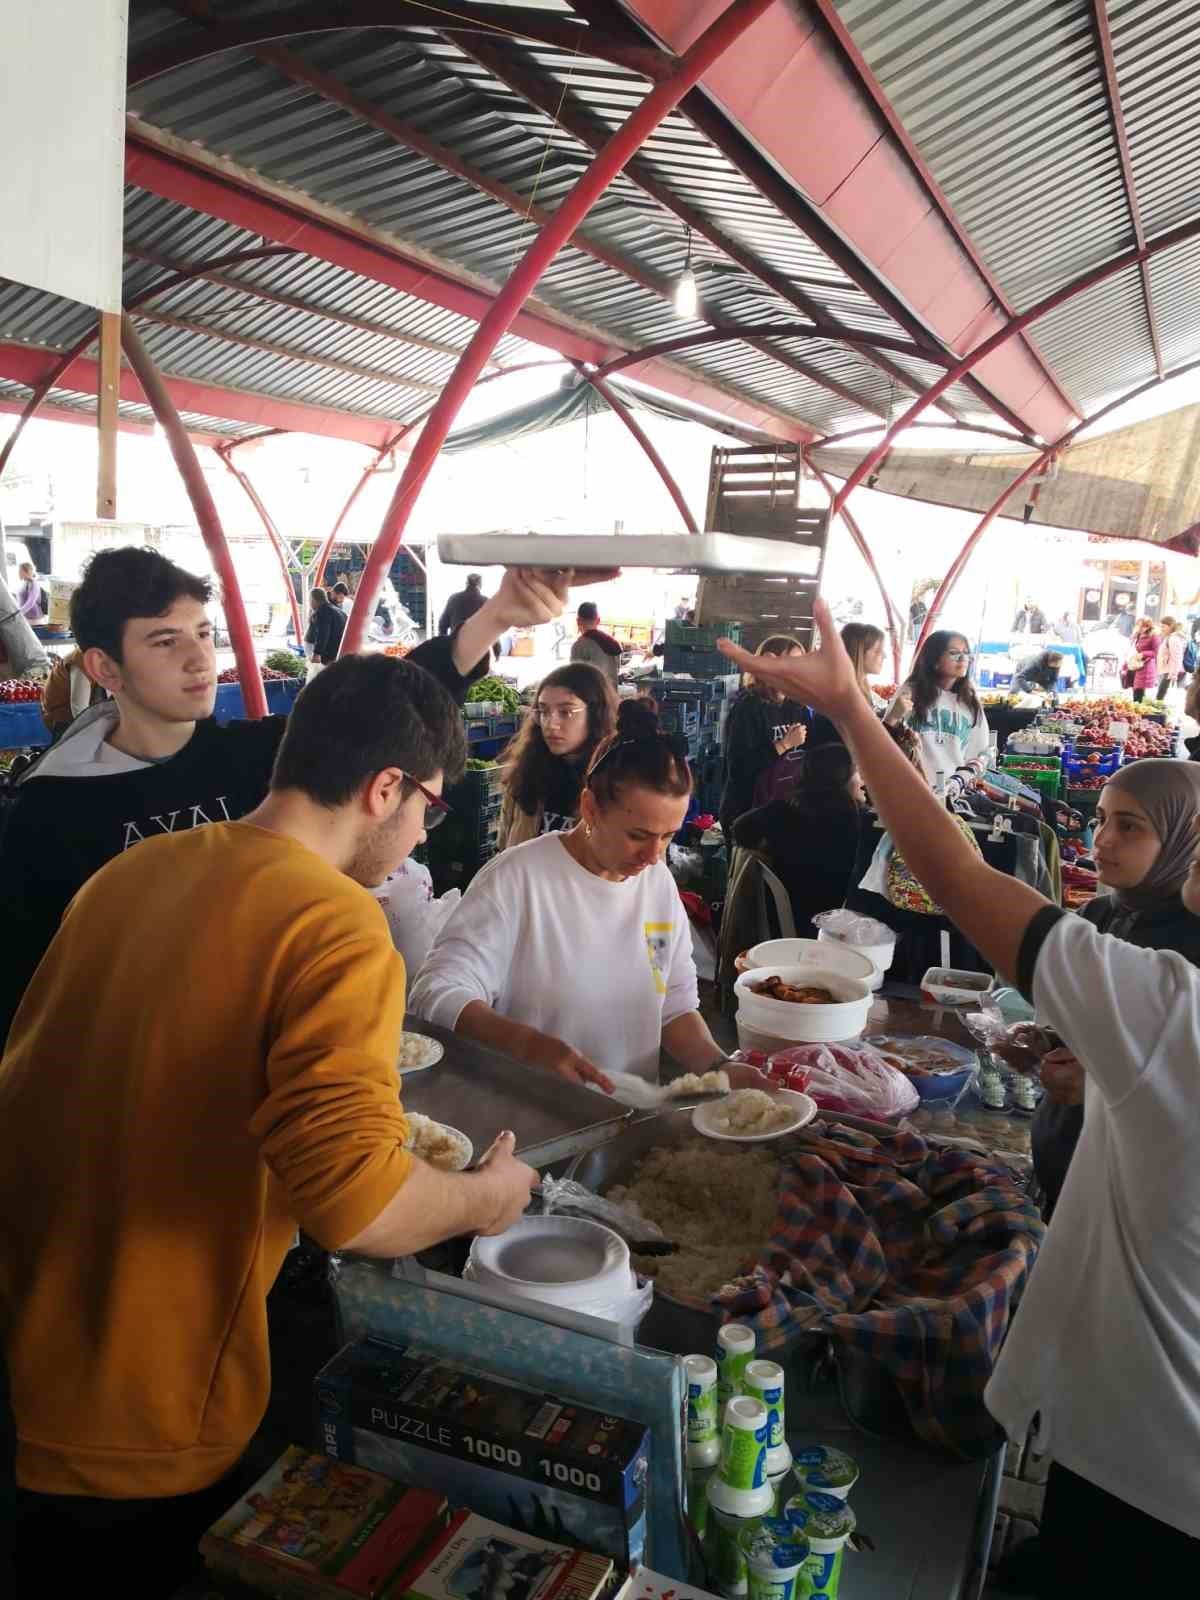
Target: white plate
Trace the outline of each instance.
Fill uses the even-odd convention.
[[[580,568],[654,568],[677,572],[722,575],[815,576],[820,551],[814,546],[724,533],[615,535],[513,533],[508,530],[479,534],[441,534],[438,539],[438,556],[444,563],[474,566],[530,566],[553,569]]]
[[[763,1142],[783,1137],[799,1130],[815,1119],[819,1109],[814,1099],[802,1092],[779,1089],[772,1092],[772,1098],[794,1105],[794,1119],[781,1127],[767,1133],[751,1134],[736,1134],[719,1131],[711,1124],[712,1113],[723,1104],[721,1100],[707,1102],[695,1108],[692,1114],[693,1127],[701,1134],[712,1139],[728,1142]]]
[[[437,1170],[451,1172],[461,1172],[470,1166],[474,1156],[473,1144],[466,1134],[454,1127],[423,1116],[424,1115],[409,1113],[410,1134],[413,1122],[418,1121],[429,1126],[432,1130],[446,1135],[457,1141],[460,1147],[458,1153],[451,1164],[437,1163]],[[421,1152],[406,1144],[405,1148],[422,1159],[426,1159]]]
[[[398,1064],[397,1070],[401,1076],[424,1070],[434,1065],[444,1057],[444,1047],[441,1042],[419,1033],[404,1031],[401,1037],[402,1049],[406,1042],[420,1040],[425,1047],[424,1057],[417,1062],[409,1065]]]

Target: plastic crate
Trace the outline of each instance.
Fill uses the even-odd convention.
[[[667,622],[665,640],[667,647],[675,646],[696,651],[715,651],[717,640],[727,638],[740,645],[742,634],[742,622],[733,620],[701,625],[688,624],[672,620]]]
[[[1121,764],[1123,753],[1120,747],[1105,751],[1098,750],[1081,753],[1081,747],[1074,748],[1064,755],[1062,765],[1067,778],[1068,788],[1072,786],[1073,780],[1080,776],[1107,778],[1117,771]]]
[[[706,651],[692,650],[668,644],[665,648],[664,665],[666,671],[688,673],[699,679],[724,677],[728,675],[729,662],[727,658],[718,651]]]

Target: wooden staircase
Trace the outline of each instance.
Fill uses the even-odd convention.
[[[807,646],[813,635],[812,603],[821,586],[829,520],[828,511],[803,508],[799,504],[802,464],[798,446],[717,447],[713,450],[705,527],[712,531],[779,540],[802,547],[809,553],[805,574],[783,578],[745,577],[705,577],[699,585],[696,622],[741,621],[743,643],[752,650],[770,634],[792,634]]]

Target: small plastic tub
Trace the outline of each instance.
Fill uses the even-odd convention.
[[[932,967],[926,971],[920,986],[924,997],[938,1004],[956,1006],[976,1004],[994,988],[994,978],[984,974],[942,967]]]
[[[753,947],[740,959],[745,963],[738,971],[769,967],[776,963],[781,966],[819,968],[865,982],[874,989],[882,980],[882,975],[867,950],[830,940],[820,941],[796,938],[771,940]]]

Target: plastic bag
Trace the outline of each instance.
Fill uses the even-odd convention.
[[[786,1087],[799,1089],[810,1095],[822,1109],[884,1121],[914,1111],[920,1098],[910,1079],[868,1045],[813,1044],[795,1046],[772,1055],[767,1066],[771,1077]]]
[[[1019,1072],[1036,1075],[1040,1067],[1041,1058],[1051,1050],[1061,1046],[1062,1041],[1053,1031],[1034,1022],[1024,1021],[1008,1024],[999,1005],[997,991],[984,997],[978,1011],[966,1013],[961,1020],[969,1033],[988,1051]]]
[[[592,1217],[610,1227],[628,1241],[659,1241],[665,1237],[658,1225],[630,1210],[610,1202],[574,1180],[543,1177],[540,1184],[544,1213],[548,1215],[555,1211],[567,1211]]]
[[[895,930],[875,919],[841,908],[820,913],[812,918],[814,924],[830,937],[846,944],[859,946],[893,944],[896,940]]]
[[[410,982],[416,977],[440,931],[461,900],[461,891],[453,888],[440,898],[434,898],[429,870],[422,864],[408,860],[383,884],[371,891],[385,912],[395,948],[403,957]]]

